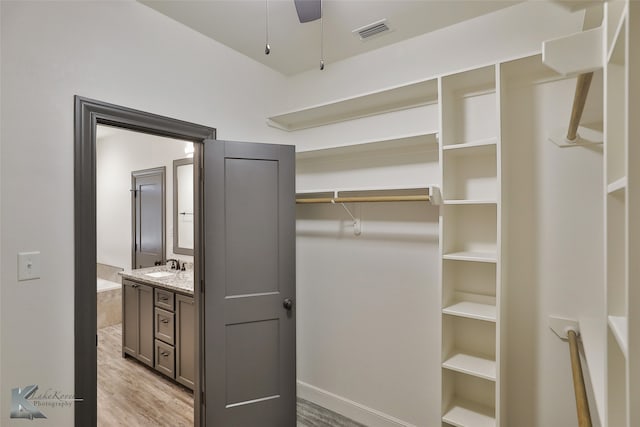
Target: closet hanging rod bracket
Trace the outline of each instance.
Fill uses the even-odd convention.
[[[574,331],[578,336],[580,333],[579,324],[577,320],[563,317],[555,316],[549,316],[549,327],[560,339],[564,340],[568,340],[568,331]]]
[[[346,211],[353,221],[354,235],[359,236],[361,233],[361,223],[360,219],[355,217],[354,215],[344,203],[339,203],[344,209]],[[331,202],[334,203],[335,205],[335,202]]]

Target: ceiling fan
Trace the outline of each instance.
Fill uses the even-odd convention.
[[[322,10],[321,4],[321,0],[294,0],[298,16],[300,23],[304,23],[313,21],[321,18]]]

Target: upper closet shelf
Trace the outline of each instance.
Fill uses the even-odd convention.
[[[438,95],[437,88],[437,79],[430,79],[351,97],[271,116],[267,118],[268,125],[287,131],[292,131],[319,126],[383,113],[416,107],[437,102]]]

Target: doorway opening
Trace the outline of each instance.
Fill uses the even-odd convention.
[[[115,127],[98,124],[96,136],[97,280],[98,389],[97,422],[99,427],[114,427],[152,424],[190,427],[194,425],[193,391],[195,380],[195,316],[193,292],[193,143]],[[182,247],[173,245],[178,233]],[[190,166],[174,168],[176,163]],[[161,273],[159,278],[147,275]],[[179,211],[177,197],[182,202]]]
[[[194,413],[194,423],[199,426],[202,415],[201,391],[202,387],[201,322],[203,311],[200,289],[202,266],[199,261],[202,245],[200,237],[201,233],[202,219],[199,214],[202,201],[202,192],[200,174],[201,166],[202,142],[207,139],[215,139],[216,129],[113,105],[76,96],[75,101],[75,269],[74,325],[75,337],[75,393],[84,400],[75,404],[75,426],[97,426],[97,347],[98,343],[97,326],[97,288],[90,284],[97,283],[97,245],[98,241],[97,234],[97,145],[96,140],[98,124],[159,136],[193,142],[193,210],[192,214],[193,236],[193,312],[185,318],[191,318],[194,333],[193,342],[195,358],[193,365]],[[167,350],[154,352],[162,356]],[[160,304],[165,301],[158,295]],[[154,300],[158,293],[152,292]],[[153,324],[165,325],[162,321]],[[163,332],[154,331],[154,336]],[[157,303],[152,309],[160,308]],[[159,344],[168,344],[161,340]]]

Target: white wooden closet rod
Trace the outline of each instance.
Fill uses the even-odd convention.
[[[296,198],[296,204],[309,204],[332,203],[377,202],[397,202],[430,201],[431,199],[429,195],[397,195],[393,196],[358,196],[338,197],[330,198],[332,197],[316,198]]]
[[[579,352],[577,333],[573,330],[569,330],[567,334],[569,342],[571,363],[576,403],[578,422],[579,427],[592,427],[591,419],[584,380]]]
[[[570,121],[566,139],[569,141],[575,141],[577,137],[577,132],[584,109],[587,97],[593,76],[593,72],[579,74],[576,84],[576,89]]]

